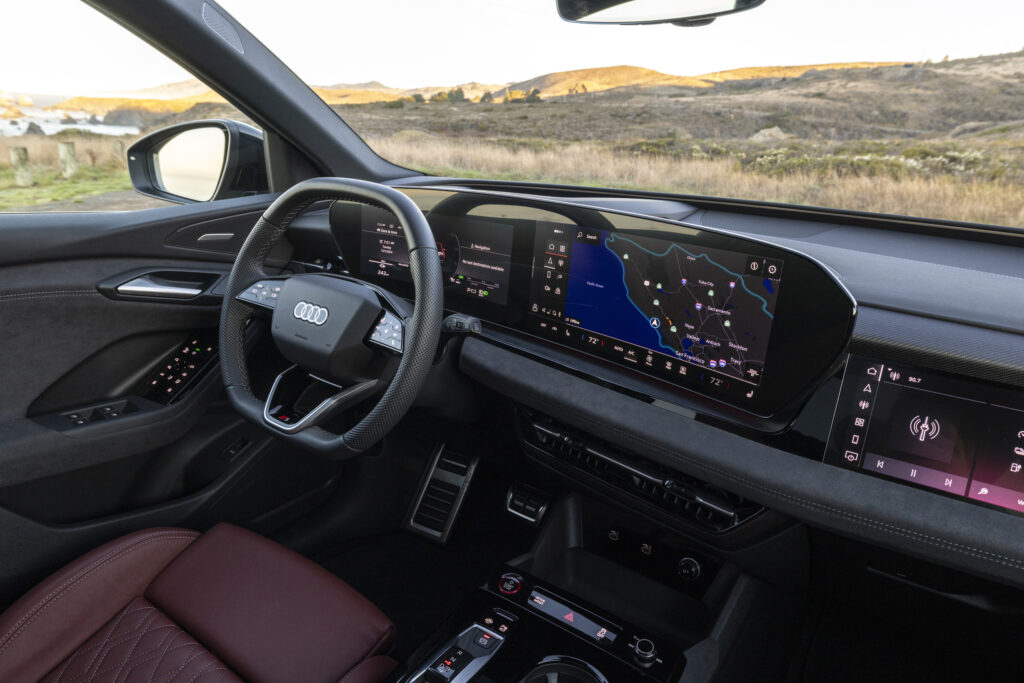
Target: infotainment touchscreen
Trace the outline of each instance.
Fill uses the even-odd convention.
[[[447,288],[473,298],[504,305],[508,298],[513,237],[513,226],[483,219],[437,215],[431,217],[430,224],[437,241],[437,247]],[[403,230],[392,213],[374,207],[362,206],[360,265],[361,274],[410,282],[408,249]]]
[[[751,396],[763,378],[777,299],[783,278],[784,261],[655,238],[538,221],[530,309],[533,329],[558,337],[563,342],[670,379],[700,371],[709,383],[739,382],[747,385]]]
[[[850,356],[825,458],[828,463],[1024,513],[1024,391],[920,368]]]

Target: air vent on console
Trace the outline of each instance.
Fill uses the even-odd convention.
[[[443,543],[447,540],[475,468],[476,459],[446,450],[443,444],[438,447],[432,464],[424,481],[408,518],[407,527],[416,532]]]
[[[521,432],[531,451],[568,464],[673,514],[717,533],[731,530],[764,510],[762,506],[708,483],[691,477],[610,445],[574,428],[532,411],[519,409]]]

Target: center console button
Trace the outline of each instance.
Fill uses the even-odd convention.
[[[496,641],[496,638],[487,632],[478,629],[474,636],[473,642],[478,646],[484,649],[490,649]]]
[[[649,666],[657,659],[657,651],[655,645],[650,639],[645,638],[641,638],[634,644],[634,657],[638,664],[642,666]]]
[[[695,581],[701,576],[702,570],[700,563],[695,559],[691,557],[683,557],[678,563],[677,568],[677,572],[680,577],[687,581]]]
[[[518,593],[522,587],[522,577],[513,573],[507,573],[500,576],[499,589],[503,594],[510,595]]]
[[[452,646],[431,666],[431,670],[439,674],[446,680],[451,678],[465,667],[474,657],[458,646]]]

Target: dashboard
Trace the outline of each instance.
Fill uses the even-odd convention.
[[[1024,536],[1020,532],[1024,391],[1023,244],[1012,234],[977,227],[720,200],[493,182],[427,180],[403,187],[433,226],[445,279],[445,309],[481,319],[483,332],[464,339],[454,359],[462,375],[537,416],[554,416],[562,433],[577,434],[606,454],[644,470],[683,473],[705,492],[728,492],[819,528],[1012,584],[1024,584]],[[407,298],[413,295],[401,227],[385,211],[338,201],[290,229],[297,261],[315,268],[335,267]],[[749,536],[742,526],[708,542],[733,546]],[[577,458],[574,446],[558,457]]]
[[[850,295],[823,267],[802,254],[749,239],[606,210],[478,193],[418,189],[406,191],[424,209],[435,236],[445,284],[446,309],[476,316],[485,322],[599,360],[657,387],[684,405],[696,397],[728,406],[732,421],[754,425],[777,416],[793,406],[835,368],[849,339],[857,306]],[[336,202],[330,216],[345,259],[357,275],[405,296],[412,296],[407,244],[395,217],[381,208],[355,203]]]

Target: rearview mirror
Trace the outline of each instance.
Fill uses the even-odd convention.
[[[174,125],[156,131],[136,141],[127,151],[129,172],[134,188],[141,194],[180,203],[200,202],[269,192],[264,156],[262,131],[247,125],[229,120],[205,120]]]
[[[751,9],[763,4],[764,0],[557,0],[559,14],[566,21],[581,23],[608,24],[647,24],[670,23],[682,26],[701,26],[711,23],[717,17]]]

